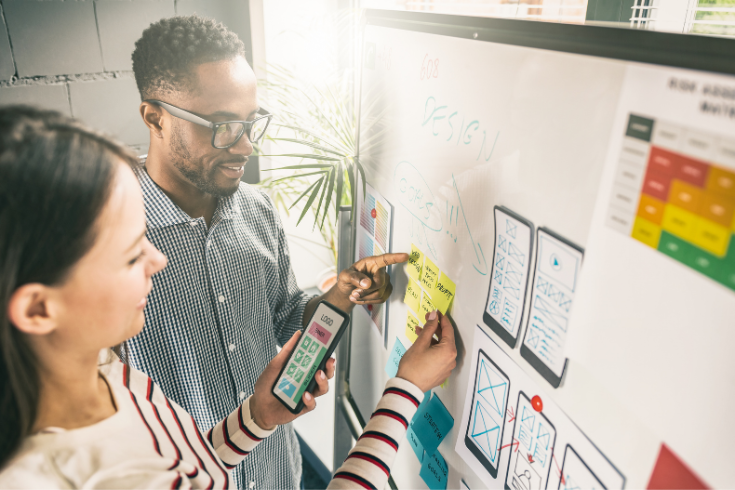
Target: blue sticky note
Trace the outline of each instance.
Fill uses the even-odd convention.
[[[454,420],[437,395],[434,395],[429,402],[417,411],[411,425],[428,456],[432,455],[454,425]]]
[[[448,468],[446,461],[438,451],[435,451],[433,455],[425,455],[420,472],[420,476],[427,485],[430,490],[444,490],[447,488]]]
[[[423,445],[421,444],[411,426],[409,426],[406,436],[419,462],[422,462],[424,453]]]
[[[392,378],[396,376],[401,358],[402,358],[406,351],[406,349],[397,337],[396,337],[394,345],[389,358],[385,367],[385,370],[389,377]]]

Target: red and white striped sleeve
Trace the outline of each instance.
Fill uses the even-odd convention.
[[[264,439],[273,433],[277,429],[269,430],[261,429],[252,418],[249,409],[251,397],[248,397],[240,406],[206,433],[206,437],[228,470],[235,467]]]
[[[387,482],[398,448],[399,442],[403,441],[409,424],[424,396],[423,392],[412,383],[400,378],[394,378],[389,380],[377,407],[359,439],[340,468],[338,469],[328,487],[330,489],[382,489]]]

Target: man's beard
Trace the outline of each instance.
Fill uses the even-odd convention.
[[[203,163],[194,161],[188,147],[182,137],[179,128],[174,127],[172,133],[170,154],[174,167],[178,169],[185,178],[187,179],[201,191],[205,193],[219,197],[227,197],[235,193],[238,189],[239,183],[231,187],[220,187],[215,182],[215,174],[218,170],[217,166],[213,166],[208,173]],[[245,158],[233,155],[233,160],[237,160],[238,163],[245,163]]]

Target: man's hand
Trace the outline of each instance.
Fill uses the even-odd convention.
[[[331,358],[326,363],[326,374],[320,370],[315,375],[317,386],[312,396],[307,390],[302,397],[305,406],[299,414],[292,414],[272,393],[272,389],[283,367],[288,361],[292,353],[295,349],[301,336],[301,331],[295,333],[282,349],[267,366],[256,382],[253,395],[250,399],[250,413],[257,425],[264,430],[272,430],[275,426],[289,423],[300,416],[313,410],[316,406],[315,398],[323,395],[329,391],[328,380],[334,376],[335,368],[335,359]]]
[[[426,324],[421,328],[417,328],[418,337],[412,346],[407,351],[400,361],[397,376],[411,382],[424,392],[443,383],[449,376],[456,365],[456,359],[457,353],[453,326],[447,317],[436,311],[426,314]],[[440,340],[432,340],[435,333]]]
[[[368,257],[358,261],[348,268],[339,273],[337,283],[328,292],[323,295],[323,299],[348,312],[357,304],[363,305],[383,303],[388,299],[393,289],[390,278],[385,269],[391,265],[406,262],[410,256],[405,253],[394,253]]]

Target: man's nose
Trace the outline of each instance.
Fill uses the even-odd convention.
[[[240,155],[249,156],[254,152],[254,148],[249,138],[248,132],[245,132],[239,140],[234,145],[226,150],[232,154],[236,154]]]

